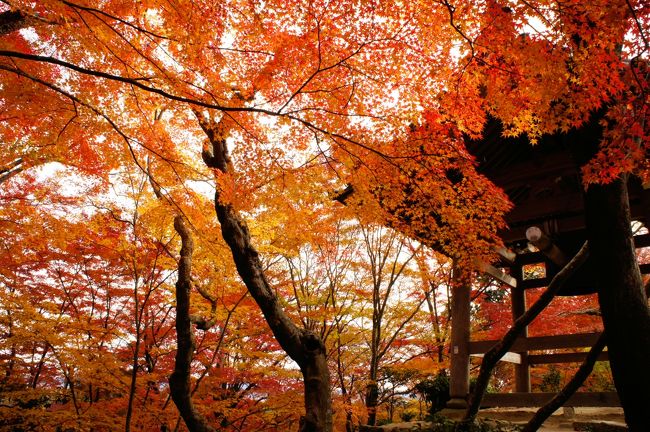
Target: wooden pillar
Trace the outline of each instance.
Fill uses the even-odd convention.
[[[530,369],[528,361],[528,352],[519,352],[521,359],[521,364],[514,364],[515,370],[515,392],[531,392],[530,375]],[[511,288],[511,302],[513,321],[525,313],[527,307],[526,302],[525,290],[521,288]],[[513,265],[512,270],[517,281],[517,286],[521,287],[523,276],[521,265]],[[522,332],[521,337],[528,337],[528,327],[526,326]]]
[[[451,333],[450,400],[446,406],[450,408],[466,408],[469,391],[469,352],[470,330],[470,307],[471,273],[455,267],[451,305]]]

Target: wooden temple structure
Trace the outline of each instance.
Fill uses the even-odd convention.
[[[547,286],[552,278],[580,248],[586,239],[583,193],[579,165],[571,151],[576,147],[600,141],[600,129],[593,124],[568,133],[542,137],[537,145],[531,147],[526,138],[501,138],[501,128],[497,122],[489,122],[482,141],[468,143],[468,148],[479,162],[479,170],[507,193],[515,207],[505,216],[509,228],[500,234],[508,250],[501,251],[502,261],[488,271],[491,276],[510,288],[513,320],[524,313],[527,307],[525,293],[527,289]],[[554,394],[547,393],[531,393],[530,366],[540,364],[582,362],[587,352],[571,352],[548,354],[543,351],[592,347],[600,333],[573,334],[554,336],[530,337],[525,330],[512,348],[501,360],[515,363],[515,393],[485,394],[482,406],[543,406]],[[470,333],[470,286],[466,284],[455,288],[452,300],[451,372],[449,408],[466,408],[469,391],[469,376],[470,356],[479,356],[491,348],[496,341],[472,341]],[[632,219],[650,227],[650,185],[643,186],[637,178],[631,178],[628,183]],[[558,295],[582,295],[595,293],[593,264],[588,260],[564,285]],[[613,393],[577,393],[567,402],[566,406],[619,406],[617,394]],[[522,269],[531,264],[543,264],[546,276],[534,279],[525,279]],[[650,234],[635,235],[635,247],[640,248],[650,246]],[[642,274],[650,274],[650,264],[640,264]],[[606,350],[600,357],[604,360],[608,359]]]

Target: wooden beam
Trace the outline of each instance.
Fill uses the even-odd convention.
[[[587,352],[578,352],[576,353],[561,353],[549,354],[529,355],[528,358],[530,364],[543,364],[566,363],[582,363],[587,355]],[[598,361],[608,361],[609,359],[608,353],[605,351],[598,356]]]
[[[569,214],[563,214],[553,218],[558,227],[557,232],[562,233],[579,231],[584,230],[584,215],[581,213],[573,213]],[[510,228],[506,231],[500,231],[499,233],[502,239],[506,244],[526,240],[525,231],[530,225],[528,221],[523,221],[519,222],[510,222]]]
[[[511,250],[505,247],[498,247],[500,248],[496,248],[496,251],[507,263],[512,264],[514,263],[517,257],[517,254]]]
[[[507,169],[499,169],[495,172],[487,174],[495,184],[504,189],[515,187],[523,184],[538,183],[546,181],[546,183],[552,182],[556,177],[574,175],[577,171],[576,163],[568,152],[553,152],[549,154],[545,154],[543,158],[530,158],[524,162],[520,162],[514,165],[510,165]]]
[[[592,333],[584,333],[568,335],[528,337],[522,337],[518,338],[510,349],[512,352],[522,352],[536,350],[589,347],[593,346],[600,335],[599,331]],[[486,352],[499,341],[497,340],[489,340],[487,341],[471,341],[469,345],[469,350],[470,354],[482,354]]]
[[[482,403],[482,408],[493,407],[540,407],[544,405],[554,397],[555,393],[489,393],[484,396]],[[576,392],[563,406],[590,407],[616,407],[621,406],[620,401],[616,392]]]
[[[539,227],[531,226],[526,231],[526,239],[537,248],[553,262],[559,266],[562,267],[569,261],[563,251],[558,248],[547,234],[542,231]]]
[[[583,212],[574,212],[570,213],[562,213],[552,216],[557,224],[559,233],[561,233],[584,230],[585,224],[585,218]],[[505,243],[511,243],[526,240],[526,230],[530,225],[526,223],[526,219],[516,220],[506,217],[506,221],[510,226],[509,230],[500,231],[499,234]],[[644,202],[630,202],[630,211],[632,214],[632,219],[650,220],[650,216],[648,216],[648,205]],[[650,198],[646,198],[649,203]],[[644,191],[649,194],[650,191]]]
[[[518,353],[511,352],[507,352],[500,360],[506,362],[516,364],[521,364],[521,355]],[[484,357],[484,354],[471,354],[472,357],[475,357],[480,358]]]
[[[584,212],[583,194],[585,194],[581,191],[574,191],[558,192],[550,200],[530,199],[517,205],[508,213],[505,216],[506,223],[510,225],[523,223],[526,221],[547,219],[565,215],[580,214]]]
[[[497,280],[503,283],[508,285],[513,288],[517,288],[517,283],[516,279],[497,268],[483,261],[479,260],[474,260],[474,264],[478,270],[491,276]]]
[[[649,247],[650,245],[650,234],[640,234],[642,235],[637,235],[633,237],[635,248],[640,248]]]
[[[532,253],[521,254],[517,256],[517,263],[524,265],[542,263],[545,261],[546,257],[540,252],[534,252]],[[550,283],[550,279],[546,278],[530,279],[523,280],[518,283],[518,288],[524,289],[529,289],[545,287]],[[638,235],[633,238],[636,248],[650,247],[650,234],[645,234],[641,235]],[[641,274],[650,274],[650,264],[640,264]]]
[[[522,360],[521,359],[521,355],[517,353],[511,352],[507,352],[501,359],[501,361],[517,364],[521,364]]]
[[[650,274],[650,263],[646,264],[641,264],[639,265],[641,273],[642,275]]]
[[[538,288],[547,287],[550,282],[550,279],[546,277],[542,277],[544,278],[530,279],[522,280],[520,284],[519,283],[519,288],[524,290]]]
[[[544,263],[548,259],[540,252],[529,252],[518,255],[517,260],[517,264],[524,265],[531,264]]]

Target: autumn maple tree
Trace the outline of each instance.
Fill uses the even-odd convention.
[[[645,366],[650,353],[650,316],[631,242],[630,221],[626,212],[625,177],[632,174],[648,181],[648,8],[642,1],[549,2],[451,1],[395,3],[356,1],[227,1],[125,1],[3,0],[0,7],[0,135],[4,143],[0,162],[2,187],[27,189],[39,166],[57,162],[106,186],[136,181],[112,179],[116,172],[139,170],[139,186],[153,212],[144,235],[136,217],[116,231],[126,244],[116,258],[132,282],[129,337],[131,366],[127,431],[136,401],[151,401],[153,386],[138,392],[138,364],[166,347],[153,332],[168,328],[152,321],[161,302],[159,282],[177,270],[178,239],[173,232],[173,218],[181,216],[213,265],[235,267],[283,350],[298,363],[304,377],[305,409],[302,430],[332,430],[330,379],[324,335],[300,324],[309,322],[280,301],[264,267],[264,229],[283,231],[282,248],[294,250],[305,241],[301,208],[316,201],[325,209],[337,206],[336,191],[348,190],[346,203],[374,222],[387,225],[454,258],[458,266],[470,267],[473,259],[490,260],[509,204],[506,195],[476,171],[477,162],[465,148],[465,139],[481,137],[488,115],[502,121],[506,135],[526,134],[533,143],[542,135],[582,127],[598,112],[603,130],[587,145],[573,146],[583,160],[590,252],[604,271],[599,294],[605,333],[618,336],[608,341],[614,379],[631,429],[640,431],[650,422],[646,411],[650,373]],[[208,321],[216,298],[208,265],[194,259],[200,272],[191,300]],[[47,314],[54,316],[76,306],[63,277],[60,296]],[[221,336],[228,337],[234,305],[230,292],[223,301]],[[256,217],[284,209],[297,218],[256,226]],[[64,357],[57,359],[77,409],[76,381]],[[209,357],[225,365],[221,345],[194,354]],[[79,219],[79,228],[96,237],[103,224]],[[103,205],[87,219],[108,218],[118,213]],[[13,203],[4,208],[9,226],[22,209]],[[13,325],[13,310],[5,314],[11,334],[24,326]],[[3,282],[3,290],[10,294],[16,283]],[[223,417],[237,405],[223,404]],[[33,353],[47,357],[43,343]],[[42,238],[57,239],[45,230]],[[231,394],[251,388],[242,385]],[[215,227],[212,205],[220,226]]]

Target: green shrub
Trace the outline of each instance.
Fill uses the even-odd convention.
[[[548,371],[543,375],[541,384],[540,385],[540,389],[544,392],[556,392],[560,391],[561,387],[562,376],[559,370],[555,365],[551,365]]]
[[[405,422],[409,422],[415,418],[416,418],[417,414],[415,412],[408,410],[401,412],[401,419]]]
[[[430,407],[429,410],[429,414],[432,415],[443,409],[450,398],[449,389],[449,377],[446,370],[442,369],[435,377],[426,379],[420,382],[415,386],[415,390],[422,395],[424,399]]]

